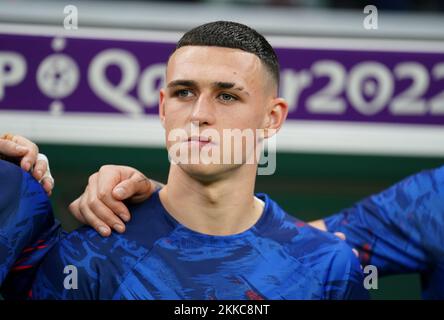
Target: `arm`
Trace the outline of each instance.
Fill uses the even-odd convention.
[[[21,295],[29,288],[36,268],[44,255],[51,246],[51,239],[60,230],[59,225],[54,219],[48,197],[40,184],[29,174],[18,167],[8,162],[0,160],[0,282],[2,294],[6,297]]]
[[[409,177],[386,190],[363,200],[352,207],[325,219],[327,230],[343,232],[346,236],[347,242],[360,251],[360,260],[363,265],[371,264],[376,266],[381,275],[395,274],[410,272],[422,272],[434,269],[444,259],[444,167],[433,170],[425,171]]]
[[[76,231],[67,235],[53,246],[43,260],[37,271],[35,278],[32,285],[31,293],[29,297],[36,300],[74,300],[72,299],[86,300],[99,299],[99,291],[107,288],[113,280],[112,276],[108,273],[114,274],[112,270],[100,271],[97,267],[99,261],[107,259],[106,254],[97,249],[97,243],[93,243],[89,237]],[[94,232],[96,237],[101,237]],[[104,278],[108,276],[110,280]]]
[[[358,260],[348,245],[341,241],[328,268],[326,287],[326,299],[333,300],[364,300],[369,299],[369,293],[364,287],[364,283],[363,274]]]

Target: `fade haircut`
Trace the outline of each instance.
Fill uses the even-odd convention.
[[[257,56],[265,66],[270,73],[277,88],[279,84],[279,64],[277,56],[274,50],[267,40],[263,36],[253,29],[245,25],[239,23],[227,21],[218,21],[214,22],[208,23],[199,26],[185,33],[178,42],[175,50],[185,46],[213,46],[238,49],[251,53]]]

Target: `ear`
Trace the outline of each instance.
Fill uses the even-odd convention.
[[[279,131],[287,117],[288,113],[288,103],[282,98],[277,97],[271,100],[267,109],[266,119],[264,129],[264,138],[268,138],[272,136]]]
[[[165,128],[165,93],[164,89],[161,89],[159,92],[159,115],[162,126]]]

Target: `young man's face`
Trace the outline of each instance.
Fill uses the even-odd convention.
[[[226,173],[245,164],[246,158],[254,152],[255,144],[246,143],[246,138],[241,139],[241,144],[237,146],[232,140],[230,149],[226,150],[228,139],[224,139],[224,129],[237,129],[250,131],[256,135],[256,129],[262,129],[270,123],[270,110],[273,106],[273,101],[276,97],[276,85],[272,80],[270,74],[259,58],[255,55],[238,49],[204,46],[184,46],[174,52],[169,61],[166,74],[166,88],[160,91],[160,117],[166,130],[167,146],[169,152],[180,145],[180,152],[188,152],[188,159],[192,164],[179,164],[183,169],[192,174],[209,178]],[[187,137],[171,140],[171,132],[178,129],[187,133]],[[196,154],[209,156],[208,160],[220,159],[220,164],[214,163],[202,163],[201,158],[195,159]],[[242,161],[235,161],[236,154],[241,157]],[[214,154],[215,148],[220,151],[220,155]],[[200,137],[200,141],[192,141]]]

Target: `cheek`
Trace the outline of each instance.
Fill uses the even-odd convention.
[[[165,104],[165,112],[164,110],[165,118],[165,129],[169,129],[170,130],[174,128],[183,127],[184,122],[186,122],[189,117],[189,111],[183,106],[179,106],[175,104],[171,103],[167,104]]]
[[[254,129],[261,128],[264,120],[265,112],[260,112],[260,108],[256,106],[250,106],[247,108],[243,108],[238,111],[235,115],[231,115],[230,117],[233,125],[230,127],[234,127],[242,129],[248,129],[246,128]]]

